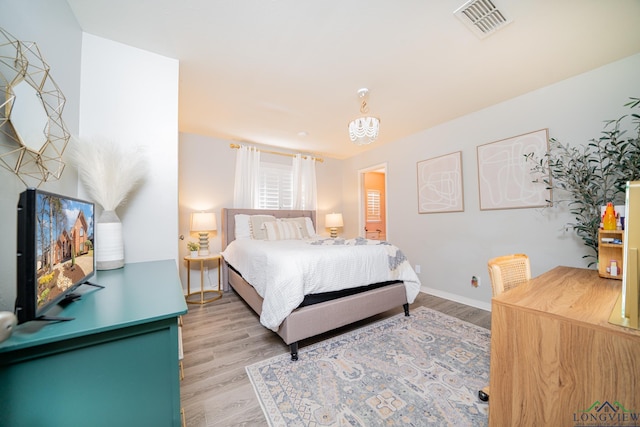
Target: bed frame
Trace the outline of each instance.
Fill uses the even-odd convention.
[[[292,361],[298,360],[298,342],[304,339],[312,337],[375,315],[400,306],[404,308],[405,316],[409,316],[409,305],[407,301],[404,283],[401,282],[344,297],[298,308],[287,317],[280,326],[277,333],[290,348]],[[235,239],[235,214],[242,214],[254,215],[259,214],[272,215],[279,218],[310,217],[315,225],[316,221],[316,212],[305,210],[286,210],[222,209],[221,235],[222,251]],[[224,261],[222,269],[224,290],[233,288],[257,314],[261,314],[263,300],[251,285],[244,280],[241,276]]]

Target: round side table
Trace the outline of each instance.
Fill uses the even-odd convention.
[[[217,254],[210,254],[210,255],[191,257],[193,256],[185,256],[184,258],[187,262],[187,294],[185,297],[187,303],[196,304],[203,304],[214,301],[221,298],[223,294],[221,290],[221,255]],[[207,261],[212,261],[217,260],[218,276],[218,286],[217,290],[204,290],[204,263]],[[198,291],[191,292],[190,285],[190,280],[191,262],[200,262],[200,290]],[[199,299],[191,298],[194,296],[199,296]]]

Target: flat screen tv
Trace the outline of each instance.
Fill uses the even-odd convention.
[[[93,284],[88,281],[95,273],[94,241],[94,231],[95,207],[93,203],[36,189],[28,189],[20,194],[17,209],[17,293],[15,311],[19,323],[35,320],[71,320],[63,318],[49,317],[44,314],[56,304],[69,302],[79,297],[73,292],[83,284]]]

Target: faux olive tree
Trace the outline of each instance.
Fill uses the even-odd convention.
[[[539,173],[547,178],[537,180],[545,183],[548,189],[554,190],[554,203],[567,203],[575,221],[566,224],[573,229],[590,250],[583,258],[592,259],[591,265],[597,261],[598,249],[598,230],[600,222],[601,207],[608,202],[619,205],[624,204],[626,181],[640,180],[640,115],[632,111],[640,105],[640,98],[631,98],[626,105],[632,112],[617,119],[606,121],[600,137],[589,141],[585,146],[569,146],[551,137],[549,152],[540,158],[531,153],[526,155],[527,159],[533,163],[532,172]]]

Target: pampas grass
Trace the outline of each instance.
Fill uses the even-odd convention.
[[[128,195],[144,178],[147,172],[146,156],[140,148],[126,148],[112,140],[102,139],[91,139],[84,141],[76,141],[71,151],[71,159],[78,171],[79,178],[92,199],[106,211],[115,209],[125,201]]]

